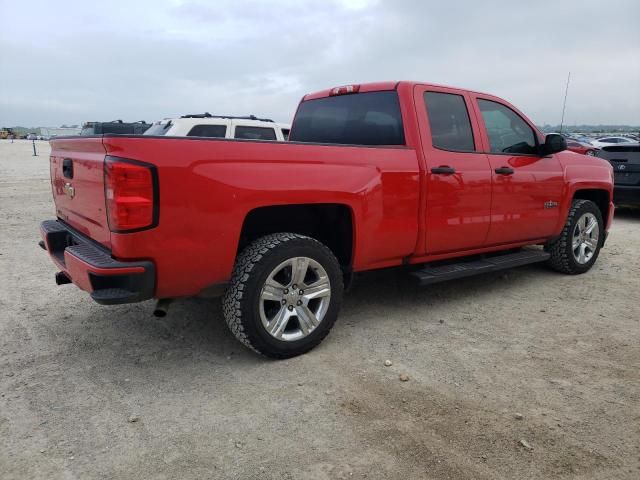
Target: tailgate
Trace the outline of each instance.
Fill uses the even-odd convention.
[[[53,195],[56,208],[57,217],[83,234],[111,249],[110,238],[110,232],[107,219],[105,200],[104,181],[104,170],[105,150],[103,146],[101,137],[75,137],[50,140],[51,145],[50,168]]]

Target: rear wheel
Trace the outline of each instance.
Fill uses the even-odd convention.
[[[579,274],[588,271],[596,261],[604,238],[604,232],[602,215],[596,204],[588,200],[574,200],[570,209],[565,226],[560,236],[555,240],[544,247],[551,255],[549,262],[550,266],[558,271],[569,274]]]
[[[320,343],[329,332],[336,320],[341,303],[343,287],[342,274],[338,261],[328,248],[314,239],[293,233],[277,233],[260,238],[246,248],[237,259],[231,284],[223,299],[224,316],[231,331],[243,344],[264,355],[276,358],[286,358],[305,353]]]

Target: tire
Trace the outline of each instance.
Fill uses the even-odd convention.
[[[552,255],[547,264],[556,271],[568,274],[581,274],[587,272],[594,264],[598,256],[604,240],[604,226],[601,212],[595,203],[589,200],[578,199],[573,201],[567,217],[566,223],[559,237],[545,246],[545,250]],[[592,230],[591,236],[586,234],[580,237],[579,232],[582,227],[586,231],[592,220],[597,224]],[[593,231],[597,231],[597,238],[593,237]],[[579,227],[578,222],[585,221]]]
[[[595,151],[593,150],[587,150],[585,153],[585,155],[590,156],[595,156]]]
[[[293,357],[307,352],[316,346],[326,337],[336,321],[342,300],[343,290],[342,272],[338,261],[329,248],[315,239],[294,233],[277,233],[262,237],[245,248],[237,258],[230,285],[223,298],[224,317],[231,331],[239,341],[256,352],[269,357],[281,359]],[[301,276],[303,280],[293,289],[294,281]],[[304,287],[309,289],[305,294]]]

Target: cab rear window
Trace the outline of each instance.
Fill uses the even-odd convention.
[[[397,91],[382,91],[342,95],[305,101],[301,103],[291,128],[289,140],[303,142],[362,145],[405,145],[405,139]]]

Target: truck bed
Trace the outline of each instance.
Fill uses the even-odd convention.
[[[156,296],[162,298],[197,294],[203,285],[213,285],[229,279],[237,251],[242,222],[250,211],[265,206],[306,203],[347,205],[365,228],[355,239],[353,269],[368,269],[390,265],[414,251],[418,235],[419,187],[418,162],[415,150],[405,147],[379,147],[345,146],[302,143],[133,135],[106,135],[90,137],[66,137],[52,140],[51,164],[55,203],[59,219],[108,248],[116,260],[152,260],[156,265],[158,282]],[[159,185],[159,221],[157,227],[136,233],[113,233],[106,226],[103,173],[103,163],[106,156],[145,162],[157,166]],[[66,182],[62,174],[62,162],[69,157],[74,165],[74,178]],[[73,184],[75,195],[72,200],[64,193],[64,182]],[[191,274],[182,278],[185,270]]]

